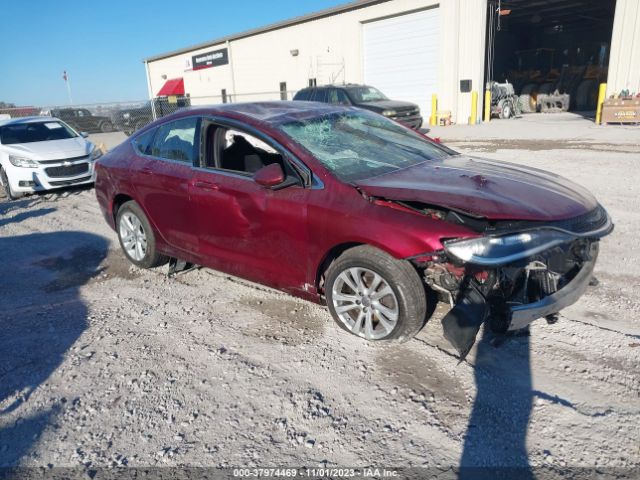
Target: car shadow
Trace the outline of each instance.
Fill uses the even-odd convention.
[[[22,209],[20,207],[12,206],[12,204],[0,204],[0,228],[8,224],[21,222],[30,218],[41,217],[56,211],[56,208],[42,208],[34,210],[21,211],[10,217],[8,215],[16,210]]]
[[[535,392],[532,387],[532,380],[530,360],[530,345],[528,331],[518,336],[502,337],[494,337],[486,327],[477,346],[474,373],[476,388],[476,395],[465,435],[458,478],[462,480],[525,479],[534,479],[535,477],[530,466],[526,444],[527,431]],[[498,347],[494,346],[497,341],[505,341]]]
[[[40,396],[37,404],[30,397],[39,388],[48,388],[47,381],[52,374],[67,375],[57,370],[71,348],[87,327],[88,309],[80,296],[80,288],[101,272],[100,265],[108,253],[108,241],[102,237],[84,232],[62,231],[0,238],[1,265],[0,270],[0,296],[1,300],[0,319],[0,367],[0,467],[14,467],[31,449],[47,426],[52,424],[58,411],[64,408],[67,399],[51,390],[51,395]]]

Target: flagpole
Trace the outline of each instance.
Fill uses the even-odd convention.
[[[69,101],[69,105],[73,105],[73,102],[72,97],[70,84],[67,72],[65,70],[63,77],[65,81],[67,89],[68,97]]]

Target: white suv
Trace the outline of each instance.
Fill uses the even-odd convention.
[[[0,181],[10,199],[17,199],[27,193],[53,189],[67,186],[92,183],[95,179],[94,162],[103,154],[94,144],[85,139],[86,134],[80,134],[60,120],[52,117],[28,117],[0,121]]]

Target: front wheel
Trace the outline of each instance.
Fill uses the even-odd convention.
[[[9,200],[17,200],[23,197],[25,194],[21,192],[14,192],[11,187],[6,173],[3,168],[0,167],[0,182],[4,189],[5,193]]]
[[[123,204],[117,212],[116,223],[118,235],[121,247],[128,259],[137,266],[143,268],[153,268],[164,264],[168,261],[167,257],[157,252],[154,232],[146,216],[138,204],[134,201],[130,201]]]
[[[426,321],[427,303],[424,285],[417,272],[408,262],[394,258],[384,252],[369,246],[361,246],[346,251],[329,267],[326,277],[325,291],[330,312],[338,325],[345,330],[368,340],[393,340],[399,342],[407,341],[420,331]]]

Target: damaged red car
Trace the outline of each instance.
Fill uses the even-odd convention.
[[[463,357],[468,353],[483,322],[497,333],[520,329],[539,318],[553,319],[557,312],[577,301],[591,280],[600,240],[614,228],[609,215],[587,190],[561,177],[540,170],[462,155],[378,114],[354,108],[305,102],[266,102],[191,108],[154,122],[102,157],[97,164],[96,195],[107,222],[117,233],[124,253],[136,266],[151,268],[173,260],[173,267],[189,264],[210,267],[326,305],[342,329],[369,340],[407,340],[421,330],[438,299],[453,307],[442,321],[445,336]]]

